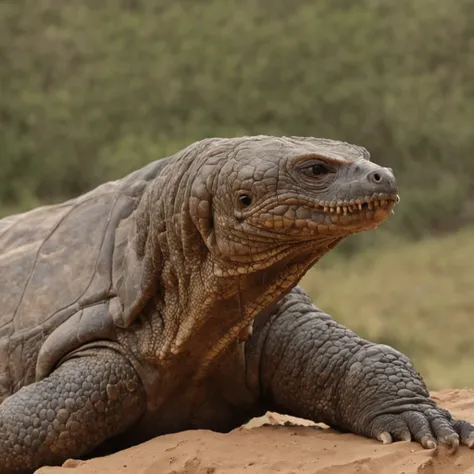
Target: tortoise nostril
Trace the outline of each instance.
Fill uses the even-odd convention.
[[[397,193],[397,187],[396,180],[392,172],[387,168],[380,168],[371,171],[366,175],[366,179],[370,187],[371,192]]]
[[[373,184],[377,185],[386,184],[390,182],[390,171],[386,170],[378,170],[372,172],[367,175],[367,179]]]

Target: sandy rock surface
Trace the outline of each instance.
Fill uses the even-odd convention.
[[[117,453],[110,456],[83,461],[68,460],[63,467],[39,469],[35,474],[238,474],[289,473],[333,474],[366,473],[403,474],[419,473],[428,474],[474,473],[474,452],[462,446],[456,455],[450,455],[447,449],[441,448],[437,451],[423,449],[414,443],[398,443],[390,445],[382,445],[376,441],[349,434],[339,434],[330,429],[321,428],[306,421],[269,413],[264,417],[253,420],[246,426],[227,434],[220,434],[208,431],[189,431],[160,437],[138,446]],[[474,422],[474,390],[446,390],[432,394],[437,402],[449,409],[456,416]]]

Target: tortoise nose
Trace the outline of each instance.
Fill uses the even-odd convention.
[[[397,188],[395,176],[390,168],[384,168],[380,167],[379,169],[372,171],[367,175],[367,179],[370,184],[381,190],[385,192],[396,192]]]

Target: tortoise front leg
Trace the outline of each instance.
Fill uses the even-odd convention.
[[[260,389],[266,408],[317,421],[388,443],[393,441],[413,439],[426,448],[435,448],[440,443],[450,446],[454,451],[461,443],[474,449],[474,425],[462,420],[454,420],[449,412],[437,406],[431,398],[421,377],[416,371],[407,357],[390,347],[365,341],[337,323],[311,303],[310,299],[300,289],[295,289],[282,300],[274,312],[255,330],[247,346],[249,380]]]
[[[28,473],[43,465],[57,465],[72,457],[78,457],[90,451],[107,439],[124,431],[139,419],[145,408],[146,403],[144,390],[136,373],[128,361],[120,354],[108,348],[88,349],[76,354],[67,360],[46,379],[24,387],[4,401],[0,408],[0,470],[1,474]]]

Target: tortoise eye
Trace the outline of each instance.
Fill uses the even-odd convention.
[[[239,196],[239,200],[244,207],[250,206],[249,205],[252,203],[252,199],[250,195],[248,194],[242,194]]]
[[[313,176],[320,176],[329,172],[329,171],[324,165],[320,164],[315,164],[310,167],[310,171]]]

